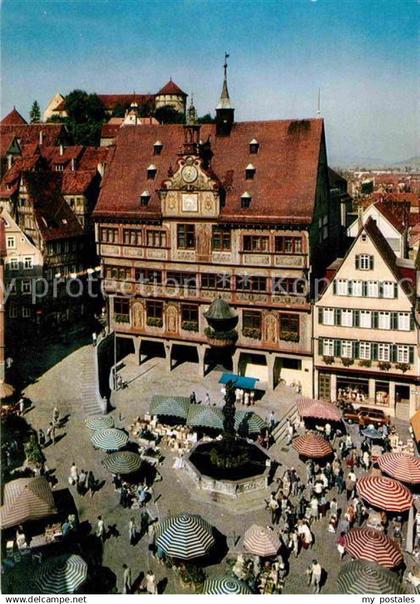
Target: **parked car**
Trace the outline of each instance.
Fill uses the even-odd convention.
[[[390,424],[391,422],[390,416],[386,415],[382,410],[372,409],[365,407],[361,407],[357,409],[351,404],[346,404],[343,410],[343,419],[349,423],[357,423],[361,426],[367,426],[372,423],[376,427]]]

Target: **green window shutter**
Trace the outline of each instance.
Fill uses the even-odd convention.
[[[376,343],[372,343],[371,346],[371,356],[372,360],[377,360],[378,356],[378,344]]]
[[[358,269],[360,268],[360,257],[361,256],[357,255],[355,257],[355,268]]]
[[[378,313],[377,311],[373,311],[372,314],[372,328],[377,329],[378,327]]]
[[[374,266],[374,258],[372,254],[370,257],[369,255],[369,266],[370,270],[373,270]]]
[[[362,296],[365,297],[367,296],[367,282],[363,281],[362,284]]]
[[[322,308],[318,308],[318,322],[319,324],[323,324],[323,310]]]
[[[411,331],[415,330],[415,321],[413,316],[411,314],[410,319],[410,329]]]
[[[334,321],[335,325],[341,326],[341,309],[335,309],[334,312]]]
[[[354,310],[353,313],[353,323],[354,327],[359,327],[360,325],[360,311],[358,310]]]
[[[394,298],[398,298],[398,284],[396,283],[394,283]]]
[[[392,344],[391,347],[391,358],[392,362],[397,362],[397,346],[396,344]]]
[[[337,284],[335,278],[333,281],[333,294],[336,295],[337,291]]]
[[[319,337],[318,344],[318,354],[321,355],[323,354],[323,340],[320,338]]]
[[[384,290],[383,282],[379,282],[379,298],[383,298]]]
[[[334,341],[334,350],[335,356],[340,356],[341,352],[341,341],[337,339],[335,340]]]
[[[398,315],[396,312],[392,312],[391,315],[391,328],[395,330],[396,329],[398,329]]]
[[[352,296],[353,292],[353,282],[354,281],[350,280],[348,282],[348,295],[351,296]]]
[[[358,341],[354,341],[353,344],[353,358],[358,358],[359,356],[359,343]]]
[[[415,347],[411,346],[409,348],[409,362],[410,364],[414,363],[414,348]]]

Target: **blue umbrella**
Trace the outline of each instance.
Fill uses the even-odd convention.
[[[361,434],[373,440],[380,440],[384,438],[383,432],[374,428],[369,428],[369,427],[362,430]]]

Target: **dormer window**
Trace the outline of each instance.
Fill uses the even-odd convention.
[[[157,171],[157,168],[154,164],[150,164],[148,168],[147,169],[147,178],[150,179],[154,179],[156,175]]]
[[[158,140],[153,144],[154,155],[160,155],[163,147],[163,145],[160,140]]]
[[[252,197],[248,192],[244,192],[241,197],[241,208],[243,208],[245,209],[250,207],[250,202],[251,204]]]
[[[150,200],[150,194],[148,190],[144,190],[140,197],[140,202],[141,206],[147,206]]]
[[[258,141],[254,138],[250,141],[249,146],[249,150],[250,154],[257,154],[259,150],[259,145]]]
[[[254,177],[256,170],[255,166],[251,163],[249,163],[246,167],[245,172],[245,176],[246,180],[250,180],[254,179]]]

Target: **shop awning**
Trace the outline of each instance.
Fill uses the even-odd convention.
[[[226,384],[231,381],[234,382],[237,388],[241,388],[247,390],[251,390],[255,389],[256,383],[260,378],[245,377],[234,374],[228,373],[223,373],[219,381],[222,384]]]
[[[411,418],[410,422],[414,433],[415,439],[417,443],[420,443],[420,410],[418,410]]]

